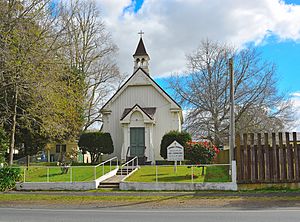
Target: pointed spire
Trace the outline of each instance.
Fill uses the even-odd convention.
[[[146,71],[149,75],[149,62],[150,58],[146,51],[143,41],[142,36],[145,33],[141,31],[138,34],[140,35],[140,39],[136,50],[133,56],[134,58],[134,71],[135,71],[140,67],[144,69],[144,71]]]
[[[133,56],[148,56],[148,55],[145,48],[142,37],[140,37],[140,41],[139,42],[136,50]]]

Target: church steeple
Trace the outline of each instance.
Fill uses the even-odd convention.
[[[143,41],[142,36],[144,34],[141,30],[138,34],[140,34],[140,39],[136,50],[133,56],[134,60],[134,71],[136,71],[139,67],[143,68],[149,75],[149,62],[150,58],[146,51]]]

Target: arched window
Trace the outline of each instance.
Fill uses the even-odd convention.
[[[139,67],[141,64],[141,62],[139,58],[137,58],[136,61],[136,65]]]

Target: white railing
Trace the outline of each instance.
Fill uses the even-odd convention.
[[[78,182],[82,182],[87,180],[83,178],[75,178],[77,177],[83,173],[81,173],[77,172],[84,170],[86,173],[86,175],[90,175],[91,178],[93,178],[96,171],[91,169],[95,169],[95,166],[31,166],[27,167],[23,166],[25,167],[19,167],[17,168],[21,168],[22,177],[23,181],[21,182],[69,182],[71,183],[76,181]],[[32,175],[37,173],[35,172],[31,172],[32,170],[34,171],[38,171],[40,175],[36,175]],[[59,178],[52,179],[53,175],[57,176],[61,177]],[[42,179],[45,178],[45,180]]]
[[[95,166],[68,166],[70,165],[63,166],[45,166],[11,167],[13,168],[17,168],[21,169],[22,178],[22,182],[71,182],[69,183],[76,182],[80,182],[94,180],[115,169],[119,166],[119,162],[117,157],[114,157],[101,163]]]
[[[137,156],[135,157],[123,164],[120,168],[121,172],[121,177],[123,174],[123,170],[126,166],[127,172],[126,172],[127,174],[125,175],[128,175],[130,165],[132,167],[132,171],[133,170],[138,167],[138,158]]]
[[[198,181],[200,179],[205,177],[204,171],[206,168],[213,167],[226,167],[228,168],[227,173],[228,171],[228,180],[230,181],[223,181],[226,182],[234,182],[236,181],[235,176],[235,172],[232,176],[229,171],[230,171],[231,164],[201,164],[197,165],[177,165],[179,166],[173,165],[155,165],[154,169],[155,181],[156,183],[161,182],[171,182],[164,178],[166,176],[169,178],[174,177],[174,178],[178,177],[182,177],[186,176],[186,178],[182,179],[178,179],[178,182],[189,182],[193,183]],[[180,170],[184,168],[189,168],[189,172],[185,170],[185,172],[184,170],[185,176],[182,171]],[[236,170],[235,165],[234,165],[232,169],[234,171]],[[144,166],[147,167],[154,167],[152,166]]]
[[[116,160],[116,167],[118,167],[118,164],[119,162],[117,157],[114,157],[110,159],[103,162],[99,164],[94,167],[94,178],[96,181],[97,177],[97,168],[102,166],[102,177],[105,173],[105,164],[109,162],[109,167],[110,165],[109,172],[112,170],[112,161],[115,160]]]

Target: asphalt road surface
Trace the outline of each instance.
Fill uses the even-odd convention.
[[[227,222],[235,222],[239,221],[246,222],[282,222],[296,222],[300,221],[300,208],[273,208],[265,210],[249,209],[250,210],[230,209],[224,208],[220,209],[216,208],[202,209],[188,209],[184,210],[180,209],[162,210],[140,209],[136,210],[132,209],[125,210],[119,209],[110,210],[98,209],[31,209],[9,208],[0,208],[0,222],[49,222],[47,221],[56,222],[88,222],[92,221],[115,222],[157,222],[161,221],[166,222],[191,222],[195,221],[200,222],[214,222],[218,221]]]

